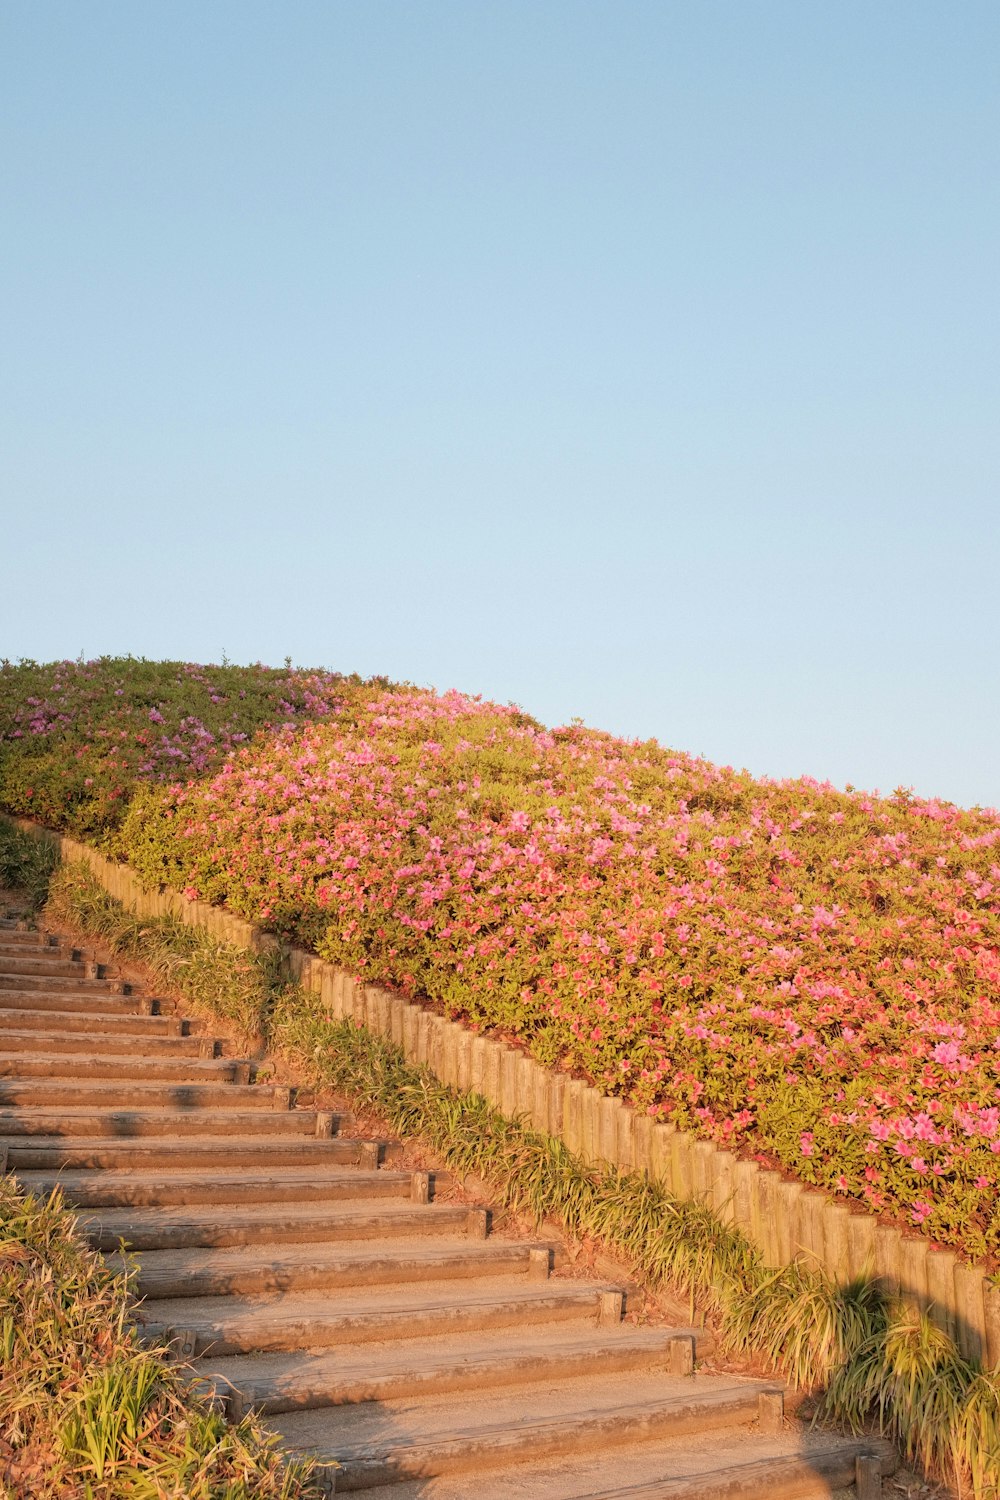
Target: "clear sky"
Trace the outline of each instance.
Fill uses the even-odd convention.
[[[551,724],[573,717],[777,776],[802,772],[888,791],[899,783],[968,803],[1000,804],[1000,614],[998,271],[1000,267],[1000,9],[995,0],[683,0],[170,0],[4,1],[0,5],[1,422],[0,655],[41,659],[105,653],[322,665],[514,699]]]

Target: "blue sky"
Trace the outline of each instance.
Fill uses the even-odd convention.
[[[0,3],[0,192],[5,220],[0,395],[4,513],[0,654],[46,658],[109,653],[323,665],[514,699],[550,723],[574,717],[772,775],[800,774],[1000,805],[997,267],[1000,263],[1000,7],[987,3],[571,0],[279,0],[153,4]]]

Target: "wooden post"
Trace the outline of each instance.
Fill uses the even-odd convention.
[[[501,1054],[501,1107],[505,1115],[512,1120],[518,1112],[518,1081],[520,1054],[510,1047],[504,1047]]]
[[[801,1240],[799,1221],[801,1201],[805,1191],[800,1183],[780,1180],[776,1196],[776,1235],[779,1266],[788,1265],[799,1255]]]
[[[445,1049],[448,1023],[444,1017],[432,1011],[428,1019],[428,1051],[427,1066],[439,1082],[445,1082]]]
[[[897,1226],[876,1224],[874,1233],[876,1274],[885,1295],[894,1296],[900,1292],[902,1272],[902,1232]]]
[[[617,1162],[623,1171],[632,1171],[636,1165],[635,1130],[636,1115],[632,1107],[623,1101],[619,1101],[621,1105],[617,1122]]]
[[[600,1139],[599,1128],[601,1097],[593,1087],[584,1085],[581,1095],[582,1134],[582,1155],[587,1164],[593,1164],[600,1160]]]
[[[407,1003],[401,996],[391,995],[389,1001],[389,1038],[397,1048],[403,1048],[404,1034],[404,1015],[407,1008]]]
[[[484,1097],[484,1082],[487,1065],[487,1056],[489,1044],[486,1038],[480,1035],[476,1035],[472,1037],[470,1067],[470,1090]]]
[[[653,1139],[654,1123],[652,1117],[639,1111],[633,1111],[633,1164],[636,1171],[646,1173],[652,1177],[656,1175],[653,1166]]]
[[[414,1063],[417,1059],[417,1041],[419,1008],[411,1004],[407,1004],[403,1010],[402,1021],[403,1040],[402,1041],[403,1051],[407,1062]]]
[[[783,1208],[780,1192],[782,1180],[777,1172],[771,1169],[764,1169],[758,1174],[757,1193],[759,1221],[760,1247],[766,1263],[771,1268],[779,1268],[788,1263],[783,1259],[780,1241],[780,1224],[783,1217]]]
[[[876,1222],[872,1216],[866,1213],[852,1213],[848,1219],[847,1228],[848,1262],[851,1279],[867,1278],[871,1280],[876,1274],[875,1230]]]
[[[504,1049],[501,1044],[491,1039],[485,1039],[486,1043],[485,1065],[483,1083],[483,1092],[488,1102],[498,1109],[502,1108],[502,1062]]]
[[[718,1218],[726,1225],[732,1225],[734,1221],[734,1203],[735,1191],[734,1172],[736,1160],[731,1152],[715,1150],[710,1161],[711,1181],[708,1203]]]
[[[761,1391],[758,1398],[758,1429],[761,1434],[774,1436],[782,1432],[784,1421],[783,1393],[779,1391]]]
[[[694,1198],[699,1202],[711,1206],[712,1171],[715,1148],[709,1141],[695,1140],[692,1150]]]
[[[986,1368],[993,1370],[1000,1368],[1000,1288],[992,1278],[983,1280],[984,1317],[986,1346]]]
[[[568,1082],[565,1074],[556,1073],[549,1076],[547,1089],[548,1123],[546,1127],[548,1133],[553,1137],[564,1139],[564,1116],[565,1100]]]
[[[618,1119],[622,1107],[620,1099],[605,1095],[600,1101],[598,1150],[599,1158],[611,1166],[618,1166]]]
[[[456,1072],[455,1085],[463,1093],[469,1092],[471,1085],[471,1057],[473,1036],[463,1027],[459,1027],[456,1040],[457,1044]]]
[[[762,1248],[759,1235],[759,1218],[756,1207],[756,1190],[760,1172],[757,1163],[750,1161],[736,1161],[733,1170],[733,1221],[738,1229],[748,1236],[758,1249]]]
[[[534,1110],[535,1064],[528,1055],[518,1052],[516,1056],[516,1101],[515,1112],[532,1119]]]
[[[672,1125],[654,1124],[652,1130],[649,1160],[650,1173],[653,1178],[661,1183],[668,1193],[676,1199],[680,1196],[676,1189],[674,1178],[673,1143],[676,1133]]]
[[[858,1455],[855,1462],[855,1480],[857,1500],[879,1500],[882,1494],[882,1481],[880,1460],[874,1455]]]
[[[582,1100],[584,1085],[580,1080],[572,1079],[565,1084],[563,1104],[563,1139],[570,1151],[576,1155],[583,1154]]]
[[[958,1343],[960,1352],[965,1359],[981,1364],[985,1364],[987,1347],[984,1294],[985,1276],[980,1266],[958,1262],[954,1271],[955,1307]]]
[[[453,1023],[445,1021],[440,1028],[440,1044],[438,1061],[440,1070],[438,1075],[442,1082],[452,1086],[457,1083],[458,1067],[458,1030]]]
[[[822,1218],[824,1257],[824,1266],[829,1277],[838,1285],[846,1285],[850,1279],[850,1262],[848,1250],[848,1226],[851,1215],[846,1204],[828,1201],[825,1206]]]
[[[417,1013],[416,1046],[416,1060],[419,1065],[427,1065],[429,1061],[430,1049],[430,1013],[422,1009]]]
[[[955,1315],[955,1275],[957,1256],[951,1250],[930,1248],[926,1257],[926,1274],[929,1314],[934,1323],[948,1336],[955,1339],[957,1334],[957,1327]]]
[[[693,1152],[694,1142],[686,1132],[675,1131],[671,1142],[672,1178],[674,1195],[682,1202],[694,1201],[695,1193],[695,1185]]]
[[[927,1265],[928,1245],[925,1240],[915,1237],[903,1237],[900,1249],[900,1288],[902,1296],[922,1311],[927,1309],[929,1301],[927,1281]]]

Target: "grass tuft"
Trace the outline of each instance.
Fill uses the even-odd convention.
[[[285,1466],[271,1438],[252,1417],[232,1426],[202,1401],[161,1350],[141,1346],[129,1324],[130,1295],[127,1277],[115,1273],[78,1237],[75,1218],[56,1191],[48,1200],[20,1194],[11,1177],[0,1177],[0,1496],[7,1500],[30,1495],[35,1500],[213,1500],[302,1500],[316,1493],[306,1464]]]
[[[18,891],[24,905],[32,912],[37,911],[47,900],[50,881],[59,859],[57,847],[53,842],[24,832],[5,818],[0,818],[0,887]]]

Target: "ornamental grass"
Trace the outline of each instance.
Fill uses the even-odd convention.
[[[0,1176],[0,1495],[9,1500],[169,1500],[301,1500],[318,1495],[305,1464],[286,1466],[276,1451],[275,1442],[251,1416],[232,1426],[202,1401],[161,1350],[142,1347],[129,1325],[130,1298],[127,1277],[112,1273],[78,1235],[75,1218],[56,1191],[47,1201],[20,1193],[11,1177]]]

